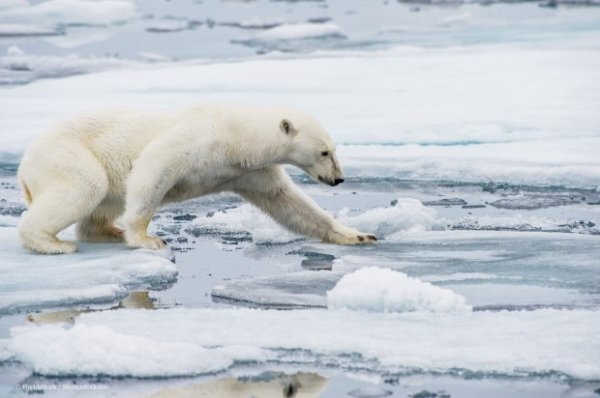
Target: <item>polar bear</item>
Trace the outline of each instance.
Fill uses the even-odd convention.
[[[156,249],[164,248],[165,242],[146,231],[154,213],[161,204],[227,191],[237,193],[293,232],[338,244],[361,244],[375,242],[375,236],[357,231],[341,224],[324,211],[295,185],[282,166],[287,164],[299,167],[315,180],[333,186],[343,182],[343,175],[330,137],[314,118],[297,110],[272,107],[248,107],[228,105],[203,105],[180,111],[149,112],[126,110],[107,111],[74,118],[62,124],[54,131],[41,137],[28,148],[19,167],[18,177],[28,208],[19,225],[19,234],[25,248],[41,253],[73,253],[77,248],[73,242],[58,240],[56,234],[77,222],[77,238],[84,241],[114,241],[125,240],[130,247]],[[118,228],[113,224],[119,216],[124,230]]]

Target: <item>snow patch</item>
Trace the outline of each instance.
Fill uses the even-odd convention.
[[[335,287],[327,293],[328,309],[343,309],[376,312],[404,312],[421,311],[444,312],[467,312],[473,309],[466,303],[466,299],[448,289],[441,288],[415,278],[408,277],[406,274],[388,269],[373,267],[365,267],[342,277]]]

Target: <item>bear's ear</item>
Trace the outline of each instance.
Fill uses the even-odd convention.
[[[280,123],[280,130],[284,133],[291,136],[296,134],[298,132],[297,131],[294,127],[289,119],[282,119]]]

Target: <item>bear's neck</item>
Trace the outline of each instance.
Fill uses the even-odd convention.
[[[253,135],[240,134],[235,137],[229,142],[228,149],[228,157],[233,165],[240,168],[253,170],[263,168],[275,164],[282,164],[287,163],[285,148],[282,148],[281,143],[263,139],[259,136]]]

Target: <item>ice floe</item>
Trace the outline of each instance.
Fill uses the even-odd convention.
[[[259,33],[253,38],[265,41],[280,41],[299,40],[329,37],[343,37],[342,29],[337,25],[333,23],[302,23],[300,24],[288,24],[277,26]]]
[[[128,290],[135,289],[161,288],[175,282],[177,274],[176,265],[170,261],[170,252],[152,252],[144,250],[130,250],[123,245],[111,244],[80,244],[77,254],[53,256],[33,254],[26,251],[21,247],[15,228],[0,228],[0,241],[3,254],[0,263],[0,279],[2,283],[0,291],[0,314],[18,311],[79,304],[87,304],[113,302],[127,295]]]
[[[378,267],[365,267],[343,276],[331,291],[327,291],[327,299],[328,307],[332,309],[339,309],[358,310],[376,312],[399,312],[422,311],[445,312],[463,312],[472,310],[464,298],[450,290],[438,287],[418,279],[409,277],[400,272]]]
[[[87,73],[98,72],[111,69],[117,69],[125,67],[134,68],[140,65],[135,62],[112,57],[83,57],[72,55],[65,57],[27,54],[15,45],[8,48],[6,56],[0,57],[0,85],[24,84],[38,79],[47,78],[58,78]],[[3,147],[3,150],[9,149]]]
[[[110,24],[127,21],[135,16],[136,8],[135,1],[125,0],[109,0],[101,1],[79,0],[49,0],[42,2],[36,2],[32,4],[26,3],[5,9],[0,11],[0,20],[10,22],[21,22],[30,23],[41,22],[46,24],[51,23],[58,25],[80,24],[99,25]]]
[[[547,375],[558,374],[577,379],[598,379],[600,375],[600,344],[596,336],[600,323],[600,313],[591,311],[542,310],[526,312],[376,313],[330,310],[269,311],[246,309],[173,309],[169,310],[127,310],[99,312],[80,315],[73,327],[52,325],[13,327],[6,349],[13,358],[39,374],[51,376],[78,375],[98,375],[148,377],[180,376],[219,372],[240,363],[268,361],[270,367],[288,364],[318,365],[325,363],[345,369],[398,373],[425,372],[506,376]]]
[[[61,31],[54,28],[47,28],[42,26],[25,24],[10,24],[0,23],[0,38],[15,37],[40,36],[52,36],[56,35],[61,34]]]

